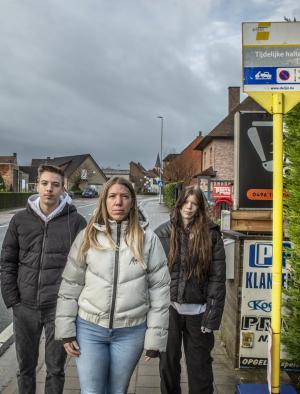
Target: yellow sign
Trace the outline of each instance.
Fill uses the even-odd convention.
[[[287,113],[291,109],[300,102],[300,22],[248,22],[242,24],[243,60],[243,90],[266,110],[270,113],[274,113],[273,102],[273,93],[283,93],[283,113]]]

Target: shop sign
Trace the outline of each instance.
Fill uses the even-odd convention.
[[[272,286],[272,258],[273,250],[272,241],[258,240],[245,240],[244,245],[243,268],[242,291],[241,313],[240,334],[240,352],[239,356],[241,368],[246,367],[263,367],[267,365],[268,347],[268,335],[271,324],[272,298],[271,292]],[[282,283],[283,287],[287,287],[290,279],[290,267],[287,259],[290,255],[291,242],[283,242],[282,267]],[[286,369],[295,368],[295,365],[286,361],[286,356],[282,350],[281,353],[282,367]],[[281,326],[282,332],[286,330],[287,326],[283,318],[281,320]]]

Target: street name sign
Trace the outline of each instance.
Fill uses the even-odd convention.
[[[300,22],[247,22],[242,24],[243,60],[243,84],[244,92],[282,92],[286,91],[291,92],[296,91],[300,91]]]

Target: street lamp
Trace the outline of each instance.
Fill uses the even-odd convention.
[[[160,179],[159,186],[159,204],[161,204],[162,196],[162,174],[163,168],[162,170],[163,164],[162,152],[163,138],[163,123],[164,119],[163,116],[157,116],[157,118],[161,119],[161,135],[160,152],[160,166],[159,175]]]

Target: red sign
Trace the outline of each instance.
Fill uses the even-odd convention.
[[[230,186],[213,186],[212,195],[215,198],[230,197],[232,194],[232,186],[228,185]]]

